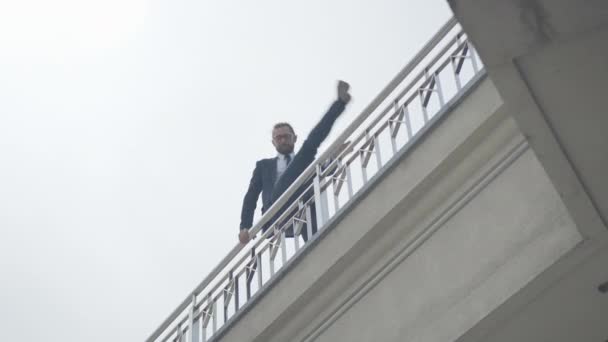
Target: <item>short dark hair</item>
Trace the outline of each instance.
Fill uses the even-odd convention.
[[[285,122],[278,122],[280,123],[276,123],[273,127],[273,131],[278,128],[284,127],[288,127],[292,133],[293,134],[295,135],[295,132],[293,128],[289,123]]]

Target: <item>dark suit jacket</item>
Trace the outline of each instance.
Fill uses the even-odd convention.
[[[251,228],[258,199],[260,192],[262,193],[262,214],[272,205],[272,194],[275,182],[276,182],[277,166],[277,157],[257,161],[250,182],[249,187],[243,201],[241,217],[240,229]]]
[[[272,204],[315,159],[318,148],[328,135],[335,121],[344,110],[345,106],[345,102],[339,101],[335,101],[319,122],[309,134],[299,151],[295,155],[293,159],[285,171],[277,181],[276,176],[276,158],[267,159],[263,159],[257,162],[250,183],[249,188],[243,201],[240,229],[249,228],[252,226],[253,217],[259,195],[262,191],[263,205],[262,210],[263,214]],[[296,192],[277,214],[280,215],[286,207],[290,205],[306,188],[312,180],[309,180],[300,190]]]

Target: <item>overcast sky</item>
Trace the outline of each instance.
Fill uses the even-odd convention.
[[[360,112],[451,15],[445,0],[310,0],[306,1],[232,0],[0,0],[0,341],[143,341],[236,243],[241,204],[256,159],[274,156],[269,130],[276,121],[291,121],[302,140],[335,97],[335,81],[342,78],[351,83],[353,100],[331,136],[335,136]]]

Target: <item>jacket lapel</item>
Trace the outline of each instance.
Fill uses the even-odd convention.
[[[276,183],[277,169],[277,157],[276,157],[272,159],[271,160],[268,164],[269,164],[269,173],[272,186]]]

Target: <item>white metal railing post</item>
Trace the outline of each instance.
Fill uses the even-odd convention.
[[[340,208],[340,204],[339,197],[344,181],[345,175],[345,170],[340,159],[336,160],[336,168],[333,173],[332,179],[332,183],[334,203],[334,207],[336,211]]]
[[[280,242],[281,249],[282,263],[281,267],[282,267],[286,264],[287,260],[286,241],[286,231],[283,229],[284,230],[280,231],[280,235],[281,243]]]
[[[319,165],[316,165],[316,170],[315,175],[313,181],[313,185],[314,199],[316,214],[317,225],[317,229],[319,229],[323,226],[324,222],[324,213],[322,197],[321,191],[322,193],[320,182],[321,184],[320,174],[321,176],[321,170]],[[309,239],[311,236],[309,234]]]
[[[313,221],[312,211],[310,205],[306,205],[306,219],[307,223],[306,227],[307,235],[308,237],[312,237],[313,232],[312,229],[312,225],[315,224]]]
[[[382,165],[381,148],[379,142],[378,134],[373,134],[374,149],[376,157],[377,167],[377,169],[378,167],[377,172],[381,171]]]
[[[428,123],[429,118],[427,110],[427,103],[425,103],[425,98],[427,94],[430,90],[430,83],[428,73],[428,69],[425,68],[424,77],[425,75],[425,82],[429,88],[425,88],[421,87],[418,91],[418,95],[420,100],[421,109],[423,116],[424,124]]]
[[[196,295],[192,294],[192,301],[188,318],[188,326],[189,328],[187,341],[190,342],[198,342],[198,324],[195,324],[195,319],[194,319],[196,303]]]
[[[206,299],[206,306],[202,309],[201,314],[201,322],[202,334],[203,342],[207,342],[207,329],[212,318],[213,304],[212,299],[210,294],[209,294]]]
[[[397,100],[396,99],[393,103],[395,114],[396,119],[390,120],[389,118],[389,124],[391,141],[391,145],[393,153],[393,154],[397,153],[398,147],[397,149],[397,144],[396,139],[400,126],[402,122],[401,114],[399,105]]]
[[[348,193],[349,197],[348,195],[349,200],[353,197],[354,193],[352,175],[350,165],[347,164],[345,167],[347,168],[345,169],[346,175],[347,185]]]
[[[184,342],[183,339],[183,332],[182,328],[181,323],[178,323],[177,326],[177,341],[180,342]]]
[[[217,330],[217,301],[213,299],[212,300],[212,332],[214,335]]]
[[[472,66],[475,74],[476,73],[480,70],[479,69],[477,62],[477,56],[476,51],[473,45],[469,42],[467,42],[467,43],[469,47],[469,51],[471,59]]]
[[[444,107],[445,103],[443,92],[439,75],[439,71],[434,74],[435,82],[435,91],[437,92],[439,103],[439,110]]]
[[[263,284],[263,276],[262,271],[263,273],[262,262],[262,257],[261,252],[259,252],[256,257],[257,259],[257,271],[258,277],[257,275],[258,285],[258,291],[262,288]]]

